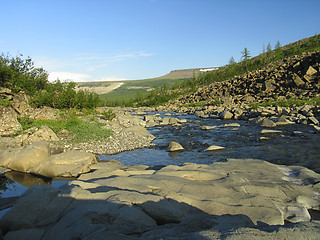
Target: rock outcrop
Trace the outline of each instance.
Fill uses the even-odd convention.
[[[24,147],[8,149],[6,151],[0,152],[0,166],[5,168],[20,172],[30,173],[47,177],[76,177],[83,173],[90,171],[90,166],[98,161],[96,156],[90,153],[83,152],[79,151],[71,151],[58,154],[51,155],[51,151],[49,143],[43,141],[32,144],[25,148]]]
[[[33,240],[42,239],[103,239],[107,236],[112,239],[165,239],[171,237],[175,239],[187,239],[188,235],[198,239],[194,236],[225,234],[232,229],[250,229],[257,232],[269,225],[282,225],[286,222],[297,223],[302,221],[309,222],[311,218],[308,209],[319,210],[320,201],[318,197],[320,175],[302,167],[278,166],[264,161],[251,159],[230,159],[226,162],[209,165],[193,164],[186,163],[182,166],[167,166],[155,171],[147,166],[125,166],[114,161],[99,163],[92,166],[92,172],[82,175],[77,179],[57,189],[49,186],[37,186],[29,188],[12,208],[0,221],[0,226],[7,239],[26,239],[31,235]],[[319,234],[316,225],[312,225],[314,230]]]

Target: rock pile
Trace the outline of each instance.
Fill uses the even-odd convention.
[[[312,52],[292,57],[273,63],[262,69],[239,76],[238,76],[231,80],[222,82],[217,82],[203,88],[192,94],[182,97],[173,103],[173,105],[178,105],[203,101],[210,102],[218,100],[228,106],[242,105],[254,102],[260,102],[270,100],[279,99],[277,100],[292,98],[290,97],[304,98],[320,96],[320,52]]]

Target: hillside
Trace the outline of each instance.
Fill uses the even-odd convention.
[[[135,99],[139,95],[145,96],[153,90],[165,86],[171,87],[177,82],[181,82],[187,79],[191,79],[194,77],[199,76],[200,73],[210,71],[218,69],[214,67],[212,68],[200,68],[188,69],[174,70],[167,74],[160,77],[148,79],[136,80],[112,81],[87,82],[83,82],[77,83],[77,89],[87,90],[99,94],[101,98],[105,105],[111,106],[120,105],[127,105]]]
[[[312,89],[317,82],[306,83],[304,77],[309,66],[313,66],[319,72],[318,66],[319,60],[310,62],[304,61],[303,71],[298,68],[292,71],[291,58],[296,59],[302,58],[312,52],[316,52],[320,51],[320,34],[304,39],[298,41],[261,54],[250,59],[244,60],[238,63],[230,64],[213,71],[204,73],[199,75],[195,78],[188,81],[184,84],[166,91],[159,91],[143,101],[139,101],[139,106],[148,106],[163,105],[170,100],[179,99],[190,99],[187,101],[181,101],[187,104],[202,101],[207,101],[207,98],[200,98],[201,100],[191,97],[195,95],[202,96],[202,91],[216,101],[218,101],[220,96],[208,89],[209,84],[221,85],[220,91],[225,95],[232,95],[234,91],[241,95],[245,95],[249,91],[252,86],[243,82],[255,76],[260,79],[259,86],[253,95],[261,92],[265,87],[263,82],[267,80],[273,80],[266,85],[281,87],[282,84],[289,85],[293,78],[298,79],[294,73],[298,75],[304,82],[297,85],[310,85]],[[229,88],[224,81],[234,81],[231,83],[237,85],[240,89]],[[261,76],[255,75],[261,71],[266,73]],[[276,81],[285,81],[278,86]],[[287,68],[286,63],[287,61],[291,68]],[[272,89],[269,97],[274,95]],[[280,68],[274,67],[284,65]],[[295,92],[293,95],[299,97]],[[279,92],[278,95],[284,95]],[[274,75],[270,73],[274,71]]]
[[[204,87],[200,88],[195,92],[181,97],[176,100],[172,101],[170,105],[175,106],[180,106],[198,103],[203,103],[203,105],[210,103],[217,103],[229,106],[254,104],[266,104],[267,102],[271,105],[278,101],[285,101],[291,99],[320,99],[320,51],[298,55],[274,62],[261,69],[238,76],[230,80],[220,82],[216,82]],[[202,104],[195,104],[199,106]]]

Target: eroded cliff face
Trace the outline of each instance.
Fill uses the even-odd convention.
[[[315,97],[320,96],[320,51],[316,52],[306,53],[298,56],[290,57],[286,59],[275,62],[262,69],[239,76],[227,81],[221,82],[216,82],[208,86],[201,88],[196,92],[182,97],[170,103],[169,105],[185,104],[203,101],[211,102],[215,100],[218,100],[227,106],[242,105],[254,102],[259,102],[271,100],[280,100],[287,99],[292,97],[303,98]]]

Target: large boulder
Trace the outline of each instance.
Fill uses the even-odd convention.
[[[18,122],[17,117],[17,113],[10,107],[6,107],[0,106],[0,136],[8,136],[13,134],[17,132],[18,131],[22,130],[22,127],[20,123]]]
[[[36,166],[44,161],[49,157],[50,152],[50,148],[49,143],[41,141],[43,142],[38,142],[28,146],[29,147],[23,148],[18,148],[8,149],[0,158],[0,166],[3,167],[22,172],[27,172],[32,168]]]
[[[52,155],[38,165],[29,170],[28,172],[39,175],[47,177],[76,177],[83,173],[90,171],[90,166],[98,162],[97,157],[90,153],[73,150],[74,151],[69,151],[54,155]]]

